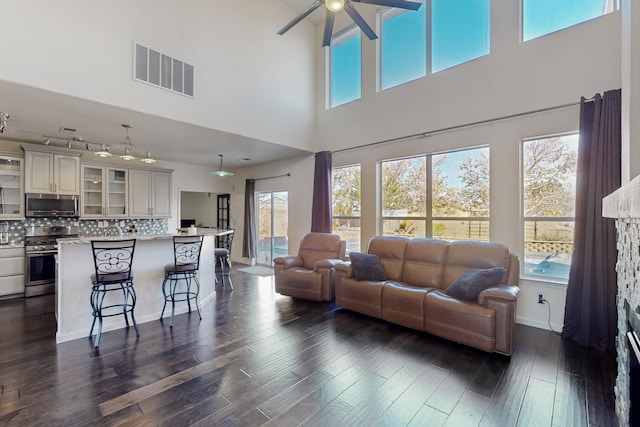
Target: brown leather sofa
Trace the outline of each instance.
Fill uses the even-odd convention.
[[[328,233],[313,233],[306,234],[301,242],[297,256],[278,257],[274,259],[275,285],[276,292],[296,298],[318,301],[332,301],[334,297],[334,265],[345,259],[346,242],[337,235]]]
[[[461,241],[449,242],[441,240],[418,238],[410,240],[404,237],[373,237],[368,246],[367,253],[378,255],[387,277],[386,281],[355,280],[350,262],[336,264],[336,304],[344,308],[436,335],[489,352],[511,355],[513,348],[513,333],[515,324],[516,304],[520,291],[518,287],[519,275],[519,261],[516,255],[511,254],[507,246],[501,244],[471,241]],[[464,301],[445,294],[447,287],[468,270],[493,268],[504,267],[507,273],[500,284],[482,291],[475,301]]]

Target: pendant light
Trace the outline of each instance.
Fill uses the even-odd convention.
[[[129,136],[128,132],[131,126],[127,124],[120,125],[125,128],[126,135],[123,143],[122,144],[124,147],[124,153],[119,156],[120,159],[128,161],[133,160],[136,158],[133,154],[133,145]]]
[[[110,157],[113,155],[109,152],[109,148],[104,144],[102,144],[101,147],[101,149],[95,152],[95,155],[103,158]]]
[[[212,174],[218,176],[224,177],[229,176],[233,176],[233,173],[228,171],[224,171],[222,167],[223,167],[223,155],[221,154],[219,154],[220,158],[220,168],[218,171],[214,171],[210,172]]]
[[[156,161],[155,159],[151,157],[151,152],[149,151],[147,151],[145,157],[140,160],[143,162],[149,164],[156,163]]]

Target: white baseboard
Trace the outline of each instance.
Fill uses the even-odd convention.
[[[521,324],[528,326],[539,328],[539,329],[550,330],[549,326],[547,322],[543,322],[536,320],[519,317],[516,318],[516,323]],[[551,323],[551,326],[555,332],[561,332],[563,325],[559,324]]]

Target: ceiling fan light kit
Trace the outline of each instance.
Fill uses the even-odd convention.
[[[316,0],[310,5],[276,33],[282,35],[317,9],[324,4],[327,10],[326,13],[322,47],[329,47],[331,43],[335,14],[344,9],[354,22],[369,39],[373,40],[378,38],[374,31],[367,23],[357,10],[352,4],[354,2],[394,8],[399,8],[408,10],[417,11],[422,6],[421,2],[402,0]]]

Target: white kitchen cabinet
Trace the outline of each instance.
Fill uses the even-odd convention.
[[[134,218],[157,217],[171,217],[171,173],[155,171],[129,169],[129,216]]]
[[[25,266],[24,247],[0,248],[0,298],[11,295],[19,296],[24,295],[24,272]]]
[[[127,183],[128,170],[104,166],[83,164],[81,167],[81,218],[110,218],[125,217],[128,215],[127,202],[128,187]]]
[[[22,187],[23,185],[22,173],[24,164],[24,159],[10,156],[0,156],[0,218],[4,219],[9,218],[20,218],[24,216],[24,200]]]
[[[80,173],[80,160],[78,155],[74,155],[60,154],[37,150],[35,151],[25,149],[25,192],[30,193],[62,194],[73,195],[80,195],[79,177]]]

